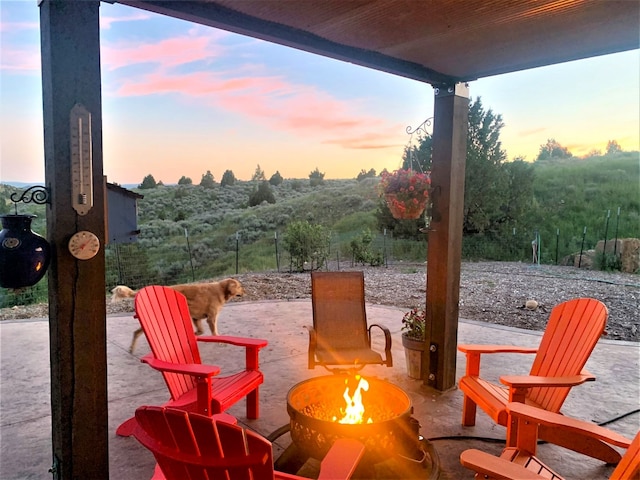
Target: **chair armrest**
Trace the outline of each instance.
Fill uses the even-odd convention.
[[[506,408],[508,412],[516,418],[540,425],[553,428],[560,428],[564,431],[569,431],[601,440],[613,445],[624,448],[629,448],[632,442],[631,440],[613,431],[593,423],[568,417],[561,414],[552,412],[521,403],[512,402],[507,404]]]
[[[571,376],[558,377],[540,376],[521,376],[509,375],[500,377],[500,382],[512,388],[552,387],[570,387],[579,385],[588,381],[595,381],[595,376],[587,372],[583,372],[582,374]]]
[[[486,354],[497,353],[537,353],[538,349],[537,347],[522,347],[510,345],[487,345],[465,344],[458,345],[458,350],[465,353],[477,353],[481,354],[488,353]]]
[[[216,343],[223,343],[230,344],[238,346],[247,347],[264,348],[268,343],[268,341],[264,339],[259,339],[243,337],[227,336],[212,336],[196,336],[197,341]]]
[[[154,358],[152,354],[148,354],[141,358],[141,362],[149,364],[154,369],[165,372],[178,373],[205,378],[214,376],[220,374],[220,368],[212,365],[198,364],[178,364],[162,361]]]
[[[460,456],[460,461],[463,466],[478,473],[492,478],[510,480],[537,480],[545,478],[525,468],[518,464],[512,463],[504,459],[476,449],[469,449],[462,452]]]
[[[199,336],[196,337],[198,341],[214,343],[222,343],[229,344],[246,348],[245,361],[247,371],[248,370],[259,370],[259,350],[268,344],[268,340],[243,337],[225,336]]]
[[[360,442],[353,439],[342,438],[335,441],[332,447],[321,462],[318,480],[327,480],[348,479],[352,476],[365,452],[365,446]]]
[[[308,369],[312,369],[315,368],[316,362],[315,358],[315,354],[317,346],[317,335],[314,328],[310,326],[304,326],[309,332],[309,337],[308,360]]]
[[[378,324],[371,324],[368,329],[369,334],[368,337],[369,343],[369,347],[371,347],[371,330],[374,326],[378,328],[383,332],[385,339],[385,361],[386,365],[390,367],[393,365],[392,358],[391,350],[392,344],[392,340],[390,330],[386,326]]]
[[[458,345],[458,350],[466,354],[466,376],[478,376],[480,371],[480,366],[481,354],[506,353],[537,353],[538,348],[522,347],[507,345],[487,345],[465,344]]]

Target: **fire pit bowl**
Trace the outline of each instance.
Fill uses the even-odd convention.
[[[416,420],[410,417],[413,409],[410,398],[402,389],[388,382],[373,378],[367,378],[369,385],[368,391],[362,392],[362,402],[365,408],[364,421],[371,419],[371,423],[346,424],[336,421],[342,417],[346,402],[344,396],[346,385],[353,392],[358,382],[354,378],[341,375],[332,375],[309,379],[297,384],[287,394],[287,410],[290,417],[290,433],[292,441],[300,451],[310,457],[322,460],[337,438],[355,438],[365,444],[367,460],[374,463],[388,459],[392,452],[405,454],[415,448],[419,426]]]

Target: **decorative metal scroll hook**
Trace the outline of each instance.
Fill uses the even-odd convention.
[[[413,130],[411,126],[406,126],[406,133],[410,135],[412,135],[417,132],[421,130],[426,134],[429,134],[427,127],[431,127],[432,126],[432,122],[434,119],[434,117],[429,117],[431,118],[428,118],[419,125],[414,129]]]

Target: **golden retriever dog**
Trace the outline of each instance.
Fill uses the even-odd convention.
[[[185,284],[171,286],[169,287],[183,294],[186,298],[189,310],[196,330],[195,334],[200,336],[203,332],[201,322],[205,317],[213,335],[219,335],[217,324],[217,317],[221,309],[227,301],[236,296],[243,296],[245,292],[241,283],[237,279],[228,278],[218,282]],[[136,292],[128,287],[120,285],[112,289],[112,301],[134,297]],[[138,338],[143,332],[141,327],[134,332],[132,342],[129,350],[132,354]]]

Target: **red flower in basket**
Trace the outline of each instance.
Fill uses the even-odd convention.
[[[380,195],[384,197],[389,208],[394,218],[401,219],[418,219],[428,203],[431,187],[430,172],[424,173],[419,173],[412,170],[399,169],[390,173],[386,169],[381,172],[381,179],[378,187]]]

